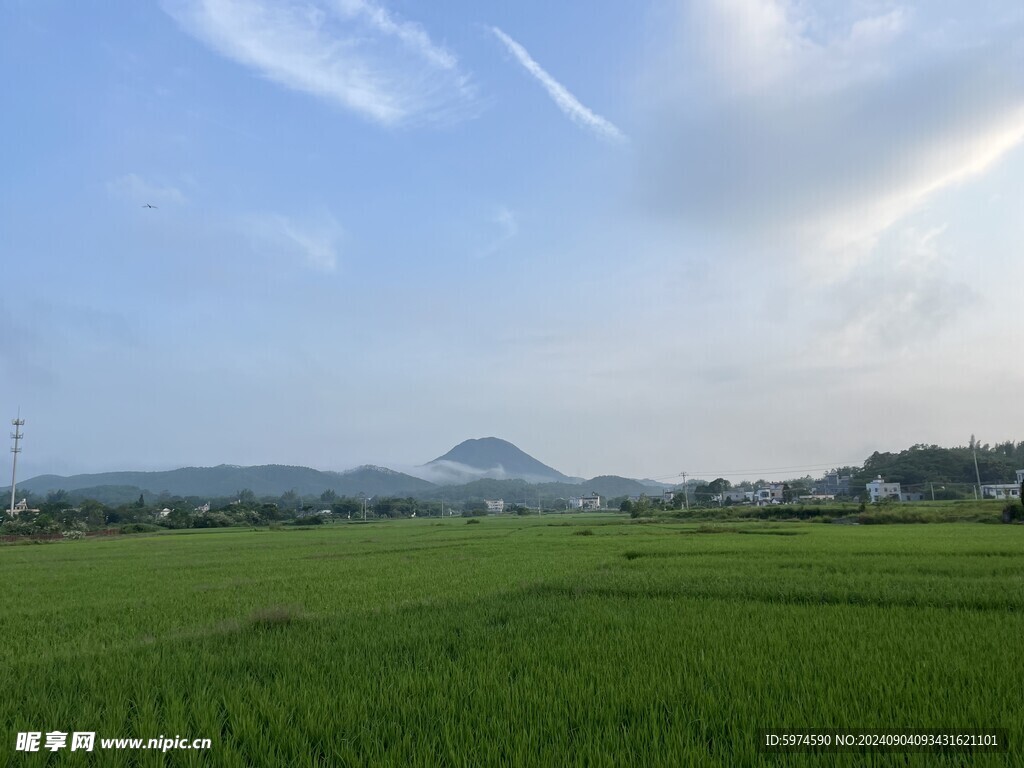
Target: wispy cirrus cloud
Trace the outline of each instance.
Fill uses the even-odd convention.
[[[585,127],[605,139],[617,142],[624,142],[628,139],[617,127],[605,118],[595,113],[584,105],[564,86],[556,80],[534,60],[525,48],[498,27],[491,27],[491,31],[505,46],[516,59],[534,78],[538,80],[561,111],[572,120]]]
[[[453,53],[434,43],[422,26],[399,18],[370,0],[321,0],[305,3],[282,0],[166,0],[165,9],[184,29],[222,55],[259,72],[268,79],[289,88],[308,93],[355,112],[370,120],[390,126],[417,120],[449,119],[468,110],[474,99],[474,87]]]
[[[335,5],[340,12],[350,18],[361,18],[382,34],[394,37],[425,60],[443,70],[458,70],[458,60],[456,56],[446,49],[433,43],[426,31],[418,24],[399,19],[385,9],[367,0],[336,0]]]
[[[186,197],[177,187],[148,180],[136,173],[129,173],[108,181],[106,185],[108,193],[117,198],[127,199],[134,203],[145,204],[181,204],[186,202]]]
[[[490,222],[498,232],[477,255],[481,257],[491,256],[499,251],[504,245],[517,236],[519,232],[519,223],[517,213],[506,206],[502,205],[496,208],[490,218]]]
[[[278,214],[246,217],[240,221],[240,226],[253,243],[260,251],[282,255],[301,262],[311,270],[324,273],[333,273],[337,270],[339,244],[344,235],[343,229],[331,214],[323,213],[316,216],[295,217]]]

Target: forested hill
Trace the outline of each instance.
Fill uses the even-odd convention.
[[[914,484],[933,482],[965,483],[974,484],[976,480],[974,460],[975,448],[977,453],[978,472],[983,483],[1012,482],[1016,480],[1016,470],[1024,468],[1024,441],[1016,443],[1009,441],[992,445],[973,445],[945,448],[933,445],[916,445],[898,453],[873,453],[865,462],[863,469],[855,477],[856,482],[866,482],[880,475],[887,481]]]
[[[171,495],[221,497],[235,496],[244,489],[254,492],[258,497],[277,496],[290,490],[302,495],[319,495],[328,489],[342,495],[405,495],[434,488],[430,482],[382,467],[364,466],[344,472],[328,472],[300,466],[271,465],[247,466],[220,465],[213,467],[188,467],[165,471],[131,471],[76,475],[68,477],[41,475],[19,483],[19,489],[41,495],[54,490],[74,491],[108,486],[131,487],[135,495],[142,491],[149,495],[165,492]]]

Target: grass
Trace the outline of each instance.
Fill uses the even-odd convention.
[[[956,500],[958,501],[890,502],[863,505],[851,502],[799,503],[758,507],[745,505],[693,507],[675,512],[674,516],[686,521],[710,521],[727,522],[776,520],[818,522],[848,521],[863,524],[979,522],[986,523],[1000,523],[1003,509],[1008,502],[995,500]]]
[[[0,717],[10,749],[0,757],[40,765],[86,764],[76,753],[17,755],[12,748],[18,731],[96,731],[99,736],[212,738],[211,753],[109,751],[92,755],[104,765],[609,765],[1012,765],[1024,762],[1024,670],[1019,660],[1024,627],[1024,526],[854,526],[744,522],[636,524],[620,516],[582,515],[559,518],[488,518],[475,525],[421,520],[288,531],[222,530],[0,548],[0,578],[6,598],[0,618]],[[1014,745],[1010,754],[964,755],[908,754],[765,755],[756,747],[761,730],[781,728],[1006,728]]]

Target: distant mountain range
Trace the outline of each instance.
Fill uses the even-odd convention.
[[[306,497],[332,490],[342,496],[411,496],[423,498],[444,498],[453,501],[481,498],[504,498],[508,501],[536,502],[539,494],[546,501],[592,492],[608,497],[660,492],[663,484],[605,475],[588,480],[566,476],[504,440],[489,437],[464,441],[443,455],[411,471],[415,476],[384,467],[365,465],[344,472],[322,471],[306,467],[285,465],[189,467],[165,471],[121,471],[68,476],[42,475],[18,482],[18,490],[40,495],[62,489],[76,498],[93,498],[113,504],[135,499],[140,492],[148,498],[161,495],[219,498],[231,498],[246,488],[259,497],[279,496],[291,490]]]
[[[245,467],[229,465],[220,465],[213,467],[193,467],[151,472],[133,471],[75,475],[69,477],[42,475],[19,483],[17,488],[39,494],[54,490],[78,491],[103,486],[132,487],[148,494],[166,493],[180,496],[229,497],[246,488],[258,496],[278,496],[292,489],[302,495],[320,494],[327,490],[333,490],[340,495],[408,495],[435,487],[433,483],[382,467],[364,466],[344,472],[327,472],[299,466],[269,465]]]

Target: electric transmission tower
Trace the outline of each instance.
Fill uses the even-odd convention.
[[[10,506],[10,514],[13,520],[14,515],[16,484],[16,473],[17,459],[18,455],[21,451],[20,442],[24,436],[20,428],[25,424],[25,420],[20,418],[20,408],[19,410],[18,417],[10,421],[15,430],[10,434],[13,441],[13,445],[11,451],[13,455]]]

